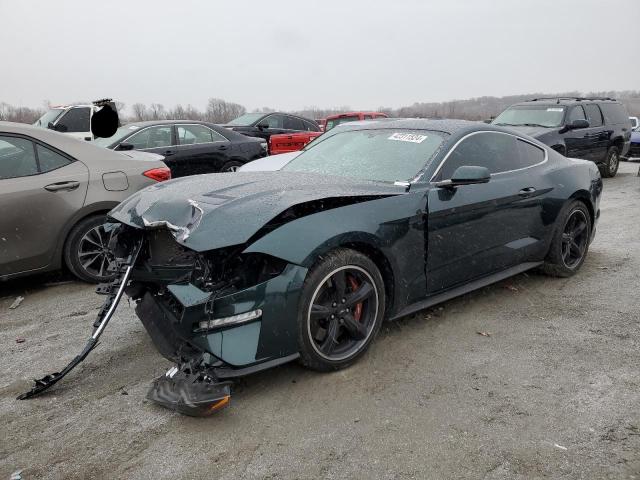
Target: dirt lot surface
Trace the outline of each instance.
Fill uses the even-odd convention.
[[[16,395],[31,387],[31,379],[63,367],[83,346],[102,300],[91,287],[74,281],[51,285],[52,278],[29,278],[0,286],[0,479],[22,469],[22,478],[209,478],[222,479],[361,478],[374,479],[437,478],[529,479],[533,478],[640,479],[640,181],[637,164],[622,164],[618,177],[606,180],[599,230],[582,271],[571,279],[553,279],[534,273],[524,274],[386,326],[364,359],[348,370],[331,374],[317,374],[292,364],[247,378],[236,387],[231,407],[208,419],[192,419],[160,408],[144,400],[151,380],[171,366],[156,352],[128,302],[124,300],[98,347],[82,365],[48,394],[30,401],[15,401]],[[18,294],[26,298],[15,311],[8,308]]]

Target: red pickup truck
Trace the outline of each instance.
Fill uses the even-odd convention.
[[[273,155],[301,150],[310,142],[323,133],[321,132],[299,132],[288,134],[279,134],[271,135],[269,142],[269,154]],[[336,126],[342,123],[363,120],[369,120],[379,118],[387,118],[386,114],[379,112],[350,112],[329,116],[327,117],[324,123],[324,130],[327,131]]]

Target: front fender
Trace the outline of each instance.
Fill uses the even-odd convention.
[[[395,307],[426,295],[425,263],[426,255],[426,241],[425,234],[426,214],[424,210],[426,204],[425,191],[383,198],[323,211],[302,217],[285,224],[255,241],[246,249],[244,253],[264,253],[304,267],[309,268],[327,252],[338,247],[353,244],[364,244],[370,246],[383,254],[391,267],[394,279],[394,291],[406,293]]]

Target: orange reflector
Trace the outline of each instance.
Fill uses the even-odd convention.
[[[230,395],[227,395],[220,400],[213,404],[209,407],[209,411],[212,412],[220,409],[223,408],[229,404],[230,399]]]

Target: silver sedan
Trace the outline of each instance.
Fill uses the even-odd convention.
[[[107,247],[109,234],[105,230],[106,213],[130,195],[147,186],[170,178],[170,171],[162,161],[163,156],[138,152],[118,152],[107,150],[56,132],[17,123],[0,122],[0,280],[5,280],[16,276],[59,269],[64,265],[80,279],[91,282],[103,281],[109,277],[107,270],[110,259]]]

